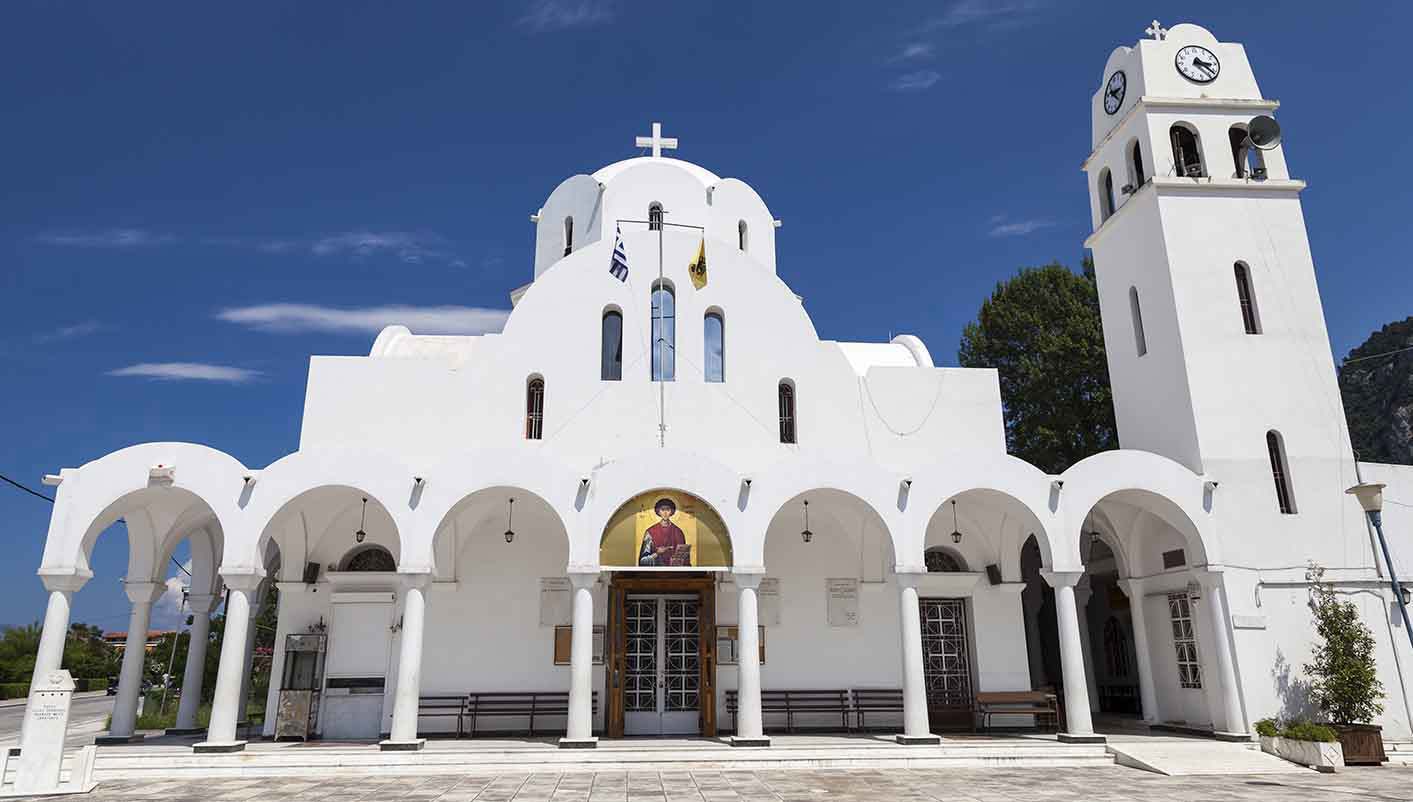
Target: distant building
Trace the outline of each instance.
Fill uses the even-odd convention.
[[[125,649],[128,635],[127,631],[115,631],[113,632],[105,632],[102,636],[103,641],[117,649],[120,653]],[[147,652],[152,652],[157,646],[163,637],[170,634],[175,634],[176,630],[148,630],[146,639],[145,648]]]

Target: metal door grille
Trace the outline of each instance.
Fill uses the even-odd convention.
[[[965,615],[965,602],[961,599],[920,599],[925,684],[930,708],[970,708],[972,701],[972,689],[968,639]]]
[[[1192,618],[1190,597],[1185,593],[1174,593],[1168,595],[1168,600],[1180,687],[1185,688],[1198,689],[1202,688],[1202,670]]]
[[[658,604],[656,598],[627,598],[625,605],[625,677],[623,691],[624,710],[630,712],[655,712],[657,708],[657,694]]]
[[[664,649],[665,657],[666,711],[696,711],[699,707],[700,676],[700,643],[699,602],[694,599],[667,599],[665,615],[666,622]]]

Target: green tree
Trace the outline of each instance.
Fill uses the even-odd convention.
[[[976,320],[965,327],[959,350],[959,363],[965,367],[998,369],[1008,451],[1047,472],[1058,473],[1086,456],[1118,446],[1093,264],[1087,257],[1081,275],[1058,263],[1020,270],[1014,277],[1001,283],[982,305]]]
[[[1353,447],[1361,460],[1408,465],[1413,464],[1413,351],[1399,351],[1413,346],[1413,317],[1386,325],[1375,332],[1361,345],[1350,352],[1339,374],[1339,383]]]
[[[1331,585],[1321,582],[1325,569],[1311,565],[1314,597],[1311,602],[1319,641],[1313,648],[1311,660],[1303,668],[1311,678],[1311,698],[1333,724],[1367,723],[1383,711],[1383,687],[1378,677],[1375,656],[1375,640],[1370,629],[1361,619],[1358,608],[1353,602],[1338,600]]]

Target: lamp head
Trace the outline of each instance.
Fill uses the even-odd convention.
[[[1386,485],[1378,482],[1371,483],[1364,482],[1348,489],[1345,493],[1356,496],[1363,510],[1367,513],[1374,513],[1381,512],[1382,504],[1382,492]]]

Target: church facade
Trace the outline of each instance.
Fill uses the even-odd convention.
[[[1311,562],[1360,608],[1377,638],[1388,734],[1407,736],[1410,648],[1371,529],[1347,488],[1362,480],[1388,483],[1387,497],[1413,499],[1413,469],[1354,462],[1299,201],[1304,186],[1251,120],[1277,108],[1260,93],[1242,47],[1182,24],[1112,53],[1092,102],[1093,150],[1084,165],[1093,203],[1093,249],[1122,449],[1093,456],[1053,476],[1007,454],[997,373],[939,366],[916,336],[866,344],[821,339],[801,299],[777,276],[777,218],[751,185],[661,153],[677,144],[655,132],[638,143],[652,151],[561,182],[535,215],[534,279],[511,293],[513,311],[500,334],[437,337],[389,326],[364,357],[313,357],[298,451],[257,470],[208,445],[138,444],[48,478],[58,494],[39,575],[51,592],[35,676],[59,666],[72,595],[92,577],[87,558],[97,537],[120,518],[129,532],[129,633],[144,634],[174,548],[191,543],[193,642],[177,728],[194,731],[209,613],[225,593],[227,615],[213,710],[199,751],[239,751],[256,612],[277,603],[278,629],[263,735],[275,737],[292,635],[322,636],[313,734],[410,750],[467,722],[430,713],[425,697],[507,693],[568,694],[562,712],[484,717],[479,731],[538,729],[576,748],[631,735],[703,735],[759,748],[782,720],[762,711],[762,693],[796,688],[900,691],[901,710],[868,718],[913,745],[972,725],[976,693],[1053,688],[1064,706],[1063,740],[1094,741],[1096,713],[1244,738],[1264,716],[1308,712],[1299,672],[1311,649]],[[144,648],[126,649],[110,739],[134,738]],[[1386,516],[1395,554],[1413,548],[1410,517]],[[823,714],[794,721],[800,727],[846,725]],[[1029,715],[992,723],[1030,727]]]

